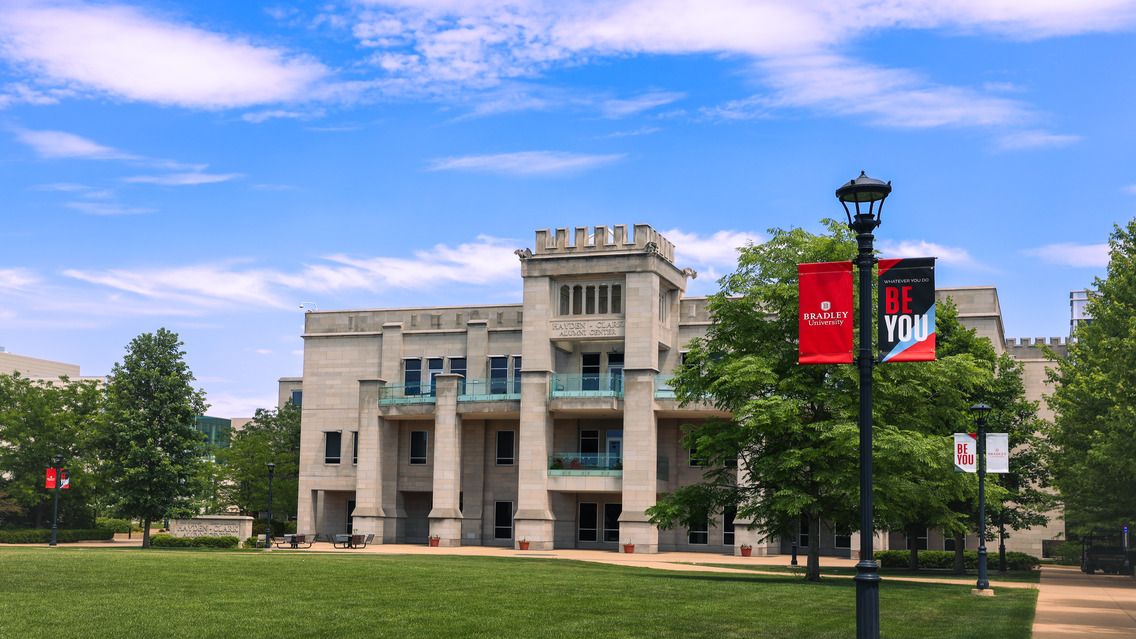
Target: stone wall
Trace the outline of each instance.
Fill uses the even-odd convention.
[[[176,537],[210,537],[235,536],[242,540],[252,536],[253,518],[246,516],[237,516],[208,515],[195,517],[188,519],[170,519],[170,533]]]

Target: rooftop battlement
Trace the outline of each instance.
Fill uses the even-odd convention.
[[[665,259],[673,263],[674,259],[674,245],[661,234],[650,226],[645,224],[637,224],[633,226],[633,235],[628,235],[626,225],[583,227],[574,227],[574,236],[570,235],[567,228],[557,228],[554,233],[548,229],[536,230],[535,235],[534,255],[541,256],[588,254],[603,252],[653,251]]]

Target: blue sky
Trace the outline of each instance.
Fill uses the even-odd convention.
[[[1068,293],[1104,273],[1109,230],[1135,215],[1136,2],[1119,0],[755,1],[462,2],[458,0],[279,2],[5,2],[0,17],[0,345],[13,353],[79,363],[85,374],[106,374],[134,335],[166,326],[182,335],[191,365],[218,416],[241,416],[274,402],[276,378],[301,373],[302,301],[326,309],[520,301],[519,267],[513,249],[532,246],[532,230],[576,225],[649,223],[676,243],[679,266],[698,270],[691,294],[712,292],[715,278],[731,269],[735,247],[776,227],[819,228],[819,219],[843,215],[832,191],[862,169],[895,185],[877,236],[886,256],[937,256],[939,286],[996,285],[1009,336],[1064,335],[1068,325]]]

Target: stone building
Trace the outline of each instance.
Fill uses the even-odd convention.
[[[693,272],[674,264],[674,246],[649,225],[619,226],[536,231],[535,248],[518,250],[524,297],[520,304],[306,312],[303,377],[280,379],[280,400],[302,404],[298,531],[328,534],[348,531],[373,533],[385,543],[422,543],[435,536],[441,545],[513,545],[525,539],[532,549],[571,548],[616,549],[620,543],[634,543],[636,553],[663,550],[730,551],[743,543],[753,545],[755,554],[786,552],[792,540],[760,540],[729,512],[696,529],[657,530],[644,513],[662,493],[699,480],[704,469],[681,444],[681,424],[719,414],[707,406],[678,406],[668,382],[689,340],[704,334],[710,322],[705,298],[683,296]],[[1006,349],[994,288],[945,290],[960,304],[964,321]],[[824,553],[849,555],[856,537],[824,531],[818,541]]]

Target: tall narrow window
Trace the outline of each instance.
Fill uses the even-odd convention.
[[[559,315],[566,315],[570,314],[570,301],[571,295],[569,285],[562,285],[559,290]]]
[[[490,358],[490,394],[506,394],[508,391],[508,357],[502,356],[494,356]]]
[[[580,433],[580,450],[581,456],[595,458],[599,453],[599,430],[582,430]]]
[[[580,542],[593,542],[597,541],[598,523],[598,508],[596,503],[579,503],[578,538]]]
[[[737,509],[736,506],[731,504],[724,508],[723,517],[723,545],[730,546],[735,545],[735,521]]]
[[[608,313],[608,302],[609,286],[605,284],[598,287],[598,314],[604,314]]]
[[[609,503],[604,505],[603,532],[603,542],[619,542],[619,519],[621,512],[621,504],[617,503]]]
[[[339,464],[341,460],[342,433],[338,431],[325,432],[325,464]]]
[[[352,431],[352,464],[358,464],[359,437],[359,431]]]
[[[581,385],[581,390],[599,390],[600,360],[600,353],[582,353],[581,358],[581,370],[582,376]]]
[[[428,431],[411,431],[410,446],[409,463],[413,465],[426,465],[428,456]]]
[[[590,285],[585,287],[585,313],[590,315],[596,313],[596,301],[595,297],[596,291],[596,286]]]
[[[421,359],[406,359],[404,362],[404,394],[408,396],[419,395],[421,391]]]
[[[615,284],[617,285],[612,285],[611,292],[611,313],[622,313],[621,285]]]
[[[703,545],[708,544],[708,518],[704,517],[692,526],[688,530],[688,543],[696,545]]]
[[[513,502],[509,501],[497,501],[495,504],[495,516],[494,539],[512,539],[513,535]]]
[[[459,394],[465,394],[465,377],[467,373],[467,367],[466,358],[462,357],[453,357],[449,359],[449,372],[452,374],[457,374],[462,376],[458,383]]]
[[[573,286],[572,313],[578,315],[582,313],[583,309],[583,287],[580,285]]]
[[[839,532],[835,533],[834,538],[834,547],[840,549],[851,548],[851,533],[848,531],[844,531],[843,533]]]
[[[497,431],[496,450],[496,465],[513,465],[515,460],[515,431],[509,430]]]
[[[444,362],[443,358],[428,358],[429,392],[430,395],[436,395],[436,384],[435,377],[443,372],[443,366]]]
[[[294,407],[298,408],[302,408],[302,398],[303,394],[302,390],[291,390],[291,402]]]
[[[608,369],[610,390],[614,392],[622,392],[623,386],[624,354],[620,353],[608,353]]]
[[[522,356],[514,356],[512,360],[513,391],[512,392],[519,395],[521,391],[521,386]]]

